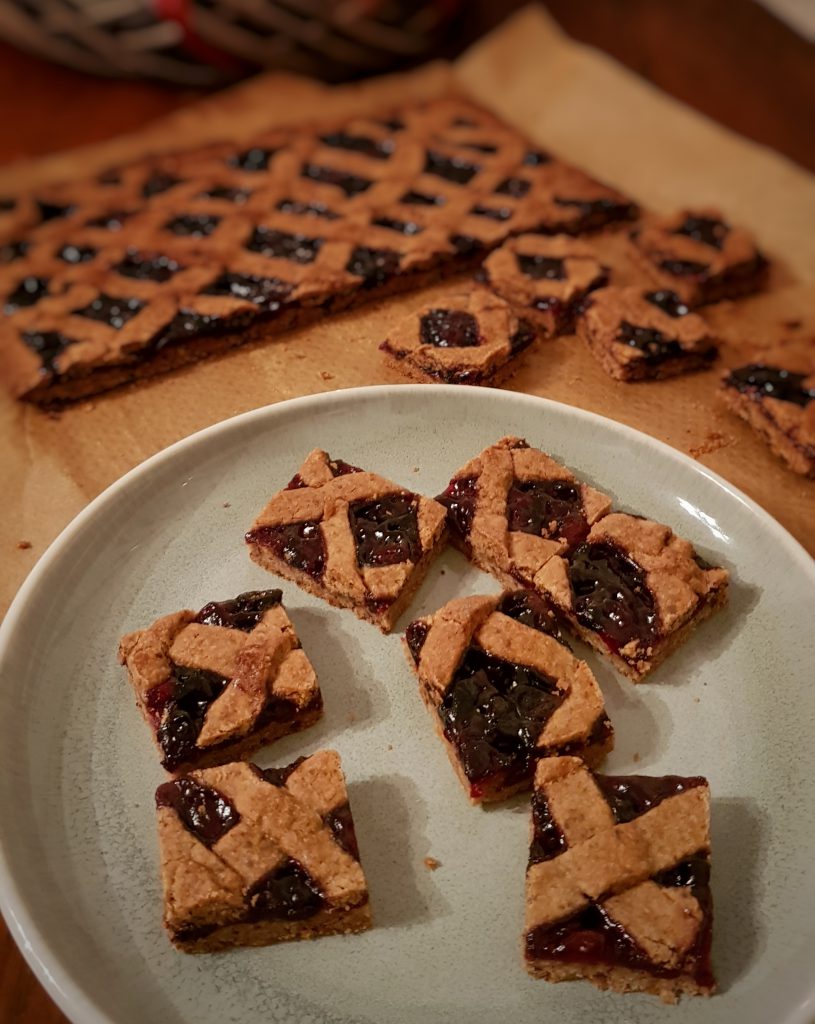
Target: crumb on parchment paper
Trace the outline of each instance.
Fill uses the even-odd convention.
[[[16,544],[16,548],[20,550],[27,550],[32,548],[32,542],[28,540],[19,540]]]
[[[435,858],[430,856],[424,857],[423,863],[426,869],[430,871],[435,871],[442,866],[441,862]]]
[[[688,453],[695,459],[699,459],[700,457],[730,446],[736,443],[735,436],[723,434],[717,431],[712,431],[699,443],[688,448]]]

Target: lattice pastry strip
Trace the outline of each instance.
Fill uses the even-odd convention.
[[[335,605],[349,608],[388,633],[417,588],[445,538],[445,511],[437,502],[415,494],[380,476],[362,471],[317,449],[311,452],[290,484],[270,500],[246,535],[252,560]]]
[[[598,685],[587,665],[573,656],[562,640],[552,610],[531,591],[511,591],[499,596],[454,599],[429,617],[410,623],[405,634],[406,649],[419,681],[421,695],[433,718],[451,761],[473,802],[496,801],[530,785],[537,760],[550,754],[576,753],[591,763],[598,763],[613,745],[613,733]]]
[[[280,590],[244,593],[232,601],[210,603],[197,613],[187,610],[161,617],[149,627],[124,636],[120,642],[119,657],[127,669],[141,713],[152,729],[165,768],[173,772],[220,763],[247,755],[262,744],[312,725],[322,714],[322,700],[316,676],[281,602]]]
[[[448,509],[452,540],[480,568],[495,575],[508,586],[520,582],[536,588],[541,571],[551,557],[570,550],[587,536],[590,526],[609,511],[612,499],[588,485],[580,483],[566,468],[544,453],[516,437],[504,437],[458,470],[445,492],[437,498]]]
[[[708,884],[710,843],[708,786],[704,778],[594,776],[580,758],[565,757],[544,759],[537,766],[532,806],[532,838],[526,884],[525,944],[527,968],[533,976],[555,981],[584,978],[601,987],[624,991],[649,991],[672,1003],[681,993],[709,994],[716,988],[710,966],[711,897]]]
[[[200,770],[160,786],[156,793],[165,905],[164,923],[174,944],[186,952],[208,952],[240,945],[265,945],[273,942],[366,930],[371,924],[368,894],[339,756],[333,751],[321,751],[281,769],[262,770],[251,764],[236,763]]]

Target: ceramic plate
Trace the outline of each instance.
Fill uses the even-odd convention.
[[[738,1024],[810,1024],[815,1017],[812,951],[815,946],[815,807],[814,563],[780,526],[715,474],[643,434],[574,408],[505,391],[401,385],[343,391],[263,408],[205,430],[147,461],[95,500],[56,541],[25,583],[0,633],[0,818],[3,836],[0,875],[3,912],[41,982],[73,1021],[127,1024],[349,1024],[495,1024],[647,1022]],[[432,729],[398,640],[283,583],[285,602],[322,683],[327,714],[317,727],[263,750],[256,760],[265,767],[331,745],[343,759],[377,926],[366,934],[195,958],[173,951],[162,930],[153,791],[164,775],[116,658],[117,638],[167,612],[278,583],[249,560],[242,537],[256,513],[315,445],[432,496],[459,465],[504,434],[524,435],[613,496],[618,506],[670,524],[733,574],[732,601],[646,684],[636,688],[582,648],[604,691],[618,741],[608,771],[707,775],[711,783],[715,914],[714,959],[722,994],[667,1009],[652,997],[607,995],[582,982],[554,986],[527,978],[519,956],[528,813],[523,798],[488,811],[470,806]],[[497,585],[451,550],[432,570],[408,615],[426,614],[457,594],[495,591]],[[423,865],[426,855],[442,862],[434,873]]]

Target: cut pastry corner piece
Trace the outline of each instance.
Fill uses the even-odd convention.
[[[322,750],[282,768],[263,769],[244,761],[198,770],[160,785],[156,792],[165,927],[174,946],[187,953],[202,953],[364,931],[372,926],[369,897],[339,755],[332,750]]]
[[[702,777],[607,776],[595,774],[576,756],[541,759],[536,769],[533,794],[530,854],[526,876],[524,962],[532,977],[553,982],[583,980],[612,991],[650,993],[672,1004],[684,995],[711,995],[717,990],[711,964],[712,900],[710,885],[710,802],[708,782]]]
[[[537,589],[537,578],[549,559],[566,553],[584,540],[593,524],[609,512],[612,502],[609,496],[578,480],[569,470],[543,451],[532,447],[523,438],[507,436],[485,449],[456,472],[447,488],[437,499],[447,510],[452,542],[479,568],[494,575],[507,587],[525,586]]]
[[[639,683],[689,638],[696,626],[727,603],[729,574],[726,569],[709,564],[696,553],[691,543],[675,535],[669,526],[634,515],[612,512],[594,525],[585,540],[567,555],[552,557],[537,576],[538,587],[579,637],[608,657],[619,671]]]
[[[601,263],[592,244],[568,235],[551,236],[524,234],[510,239],[486,257],[480,274],[490,288],[509,302],[533,322],[545,338],[571,332],[578,311],[589,293],[609,283],[609,269]]]
[[[709,326],[689,305],[673,291],[638,287],[608,287],[592,293],[585,301],[577,321],[577,332],[606,373],[617,380],[634,381],[661,379],[708,368],[718,355],[717,343]]]
[[[485,287],[477,285],[467,290],[453,290],[411,313],[396,324],[380,347],[388,363],[404,376],[419,382],[464,384],[494,386],[506,380],[517,367],[517,357],[532,345],[536,337],[535,330],[529,322],[518,317],[506,301]]]
[[[537,759],[556,754],[575,754],[597,766],[613,746],[613,730],[605,710],[602,694],[588,666],[573,655],[561,637],[552,607],[530,590],[514,590],[495,595],[454,599],[433,614],[408,624],[404,641],[408,659],[418,679],[420,693],[462,785],[474,804],[497,802],[530,787]]]
[[[762,352],[755,362],[733,368],[724,375],[720,387],[720,395],[729,409],[744,420],[795,473],[815,479],[815,338],[801,343],[782,345]]]
[[[141,712],[151,730],[166,770],[175,773],[245,758],[261,746],[313,725],[322,716],[323,704],[317,677],[283,605],[281,590],[247,592],[234,599],[206,604],[199,612],[184,610],[161,617],[148,627],[124,636],[119,643],[119,660],[125,666]]]
[[[654,214],[646,217],[630,234],[633,254],[642,269],[657,287],[671,290],[692,306],[739,298],[761,290],[767,283],[770,264],[758,247],[751,233],[728,222],[719,209],[683,209],[667,216]]]
[[[246,535],[251,559],[267,570],[295,582],[306,591],[338,607],[346,608],[388,633],[411,600],[446,539],[446,512],[442,505],[386,479],[329,456],[327,452],[315,448],[286,487],[271,498]]]

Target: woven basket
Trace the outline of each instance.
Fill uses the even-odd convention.
[[[461,0],[414,2],[410,0],[157,0],[0,0],[0,35],[23,48],[60,63],[99,74],[148,76],[201,86],[236,77],[260,67],[274,67],[337,81],[416,63],[433,52]]]

